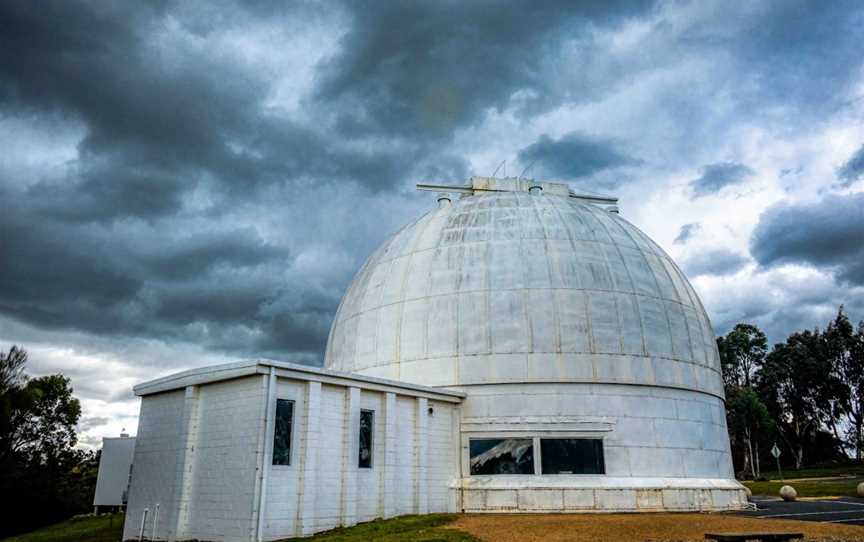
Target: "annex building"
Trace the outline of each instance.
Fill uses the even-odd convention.
[[[520,179],[474,177],[463,187],[420,186],[440,191],[438,207],[397,232],[370,256],[345,293],[333,324],[322,369],[262,359],[187,371],[135,386],[142,399],[124,539],[243,541],[274,540],[397,515],[437,512],[547,512],[677,511],[742,509],[746,491],[733,477],[719,359],[710,322],[693,288],[673,261],[643,233],[619,216],[615,199],[573,194],[565,184]]]

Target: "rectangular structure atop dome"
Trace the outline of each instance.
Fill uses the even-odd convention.
[[[471,188],[476,191],[528,192],[531,186],[541,186],[544,194],[555,195],[567,197],[570,193],[569,186],[563,183],[547,182],[539,182],[532,179],[528,179],[512,177],[499,178],[474,176],[470,178],[471,184]]]
[[[585,202],[605,206],[614,206],[608,209],[616,213],[618,208],[614,208],[619,199],[614,197],[588,194],[579,194],[571,191],[566,183],[542,181],[517,177],[507,177],[503,178],[472,176],[464,186],[452,186],[440,184],[420,183],[415,186],[418,190],[475,195],[487,192],[530,192],[531,187],[541,187],[543,194],[575,198]]]

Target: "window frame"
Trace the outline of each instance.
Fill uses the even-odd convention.
[[[273,412],[273,429],[270,440],[270,468],[289,468],[293,466],[294,462],[293,458],[294,452],[295,434],[295,430],[297,418],[297,400],[289,398],[282,398],[276,397]],[[276,456],[275,454],[277,421],[278,404],[281,401],[291,404],[291,412],[290,429],[288,433],[288,463],[275,463]]]
[[[468,476],[536,476],[538,463],[536,455],[537,449],[537,440],[531,437],[506,435],[502,436],[485,436],[475,436],[468,439]],[[531,441],[532,465],[533,472],[529,473],[497,474],[471,474],[471,458],[470,447],[471,441],[481,441],[483,440],[520,440]]]
[[[611,427],[597,430],[578,431],[551,431],[547,430],[533,431],[486,431],[478,430],[463,432],[461,436],[461,471],[465,477],[480,477],[484,476],[507,477],[565,476],[586,477],[608,476],[607,471],[606,459],[605,438],[611,431]],[[476,439],[512,439],[525,438],[533,440],[534,462],[534,474],[517,474],[475,475],[471,474],[470,461],[470,441]],[[542,457],[541,439],[579,439],[600,440],[603,453],[603,474],[581,474],[577,473],[565,474],[542,474]]]
[[[606,476],[606,464],[605,460],[606,456],[604,439],[602,438],[587,436],[563,436],[558,435],[554,436],[550,436],[536,437],[540,447],[539,452],[541,469],[539,473],[544,476]],[[546,473],[542,471],[542,440],[578,440],[599,441],[600,451],[600,463],[603,471],[599,473],[576,473],[572,472],[568,473]]]
[[[374,436],[375,432],[375,409],[367,409],[361,408],[359,418],[360,425],[358,425],[358,439],[357,443],[358,449],[358,459],[357,468],[360,469],[369,470],[374,469],[375,440]],[[360,458],[361,438],[362,418],[364,413],[369,413],[372,417],[372,421],[370,425],[369,444],[370,455],[369,460],[369,466],[362,466],[360,463],[361,459]]]

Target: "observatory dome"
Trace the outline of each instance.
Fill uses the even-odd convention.
[[[332,327],[325,358],[327,368],[435,386],[462,386],[514,383],[588,383],[639,384],[699,391],[722,398],[722,380],[712,326],[694,290],[670,257],[642,232],[611,209],[574,196],[561,184],[539,183],[545,190],[529,193],[523,180],[485,180],[481,188],[442,205],[397,232],[372,254],[347,289]]]

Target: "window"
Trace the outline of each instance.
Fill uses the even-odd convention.
[[[534,474],[533,453],[533,439],[516,438],[514,439],[471,439],[469,443],[470,447],[470,469],[472,475],[517,474]]]
[[[550,438],[541,438],[540,442],[541,454],[541,466],[542,474],[605,474],[605,468],[603,450],[603,444],[601,439]]]
[[[359,468],[372,468],[373,443],[374,423],[374,411],[370,410],[361,410],[360,415],[359,442],[359,457],[358,464]]]
[[[293,418],[294,401],[281,399],[277,399],[275,419],[274,441],[273,448],[273,465],[290,465],[291,455],[291,438]]]

